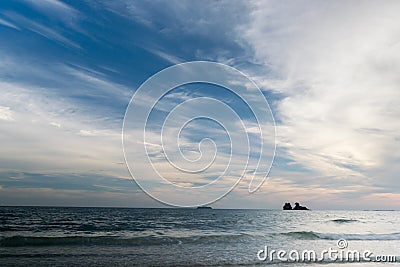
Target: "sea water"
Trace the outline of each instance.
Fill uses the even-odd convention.
[[[287,266],[337,266],[378,266],[377,258],[400,262],[400,211],[311,211],[192,209],[79,208],[51,207],[0,207],[0,266],[127,266],[134,265],[147,266],[191,266],[195,265],[214,266],[260,265]],[[337,252],[336,256],[349,252],[370,252],[368,259],[350,259],[330,258],[326,252],[320,260],[321,253],[330,249]],[[305,252],[314,251],[318,259],[302,259],[296,256]],[[397,256],[397,258],[385,258],[380,256]],[[278,252],[282,254],[279,258]]]

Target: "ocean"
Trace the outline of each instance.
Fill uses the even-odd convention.
[[[337,266],[379,266],[378,261],[400,261],[400,211],[292,211],[270,210],[188,209],[84,208],[50,207],[0,207],[0,266],[186,266]],[[347,254],[352,255],[368,254],[366,258],[342,257]],[[323,251],[338,251],[333,258]],[[309,251],[314,251],[318,259],[309,258],[314,255]],[[312,255],[302,259],[301,255]]]

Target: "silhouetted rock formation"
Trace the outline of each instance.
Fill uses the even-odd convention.
[[[303,206],[300,206],[298,202],[296,202],[295,204],[295,208],[294,206],[293,210],[308,210],[308,208]]]
[[[295,207],[292,208],[291,204],[288,202],[289,203],[285,203],[283,207],[283,210],[310,210],[306,207],[304,206],[302,206],[297,202],[295,203]]]
[[[283,210],[292,210],[292,207],[290,203],[285,203],[284,207],[283,205]]]

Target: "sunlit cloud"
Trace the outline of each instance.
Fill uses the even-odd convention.
[[[55,198],[57,204],[69,199],[69,204],[96,203],[115,205],[160,206],[143,193],[135,192],[133,197],[122,188],[138,190],[136,186],[113,179],[131,179],[124,162],[121,140],[121,130],[125,110],[133,94],[144,81],[165,67],[191,60],[209,60],[225,63],[242,71],[256,82],[268,99],[277,124],[276,132],[277,156],[269,178],[255,194],[248,194],[248,186],[257,162],[251,161],[249,169],[234,191],[215,205],[222,207],[280,207],[283,202],[297,200],[318,208],[353,208],[373,205],[384,207],[388,201],[398,204],[400,188],[398,181],[400,150],[400,104],[400,81],[399,2],[393,1],[382,3],[367,1],[360,5],[354,2],[280,1],[190,2],[91,1],[65,3],[57,0],[33,1],[18,1],[21,10],[4,5],[0,11],[0,33],[4,37],[0,45],[0,136],[1,204],[32,202],[45,205]],[[186,176],[166,161],[165,151],[160,138],[160,124],[168,112],[181,103],[197,97],[213,97],[234,108],[243,115],[242,121],[228,120],[227,127],[237,129],[229,134],[236,139],[242,126],[251,138],[250,147],[255,148],[262,142],[271,146],[271,132],[263,139],[258,137],[263,127],[250,119],[249,112],[237,98],[224,92],[195,85],[170,91],[154,108],[157,114],[150,121],[145,144],[150,158],[172,183],[182,186],[205,185],[222,173],[227,162],[231,159],[232,170],[222,185],[228,184],[242,175],[242,166],[246,159],[246,143],[241,143],[232,160],[224,129],[204,122],[191,122],[182,132],[179,141],[182,154],[193,162],[186,161],[178,150],[169,155],[180,166],[191,163],[193,168],[200,168],[205,162],[195,160],[202,154],[212,156],[216,148],[206,142],[199,148],[201,137],[213,137],[218,143],[218,157],[208,172],[195,176]],[[37,187],[17,187],[31,173],[47,175],[59,181],[56,188],[48,181]],[[138,173],[154,182],[154,190],[165,190],[141,163],[146,159],[136,157]],[[172,147],[177,141],[175,129],[166,129],[164,143]],[[79,187],[78,176],[92,185],[84,189]],[[201,109],[190,107],[187,112],[202,113]],[[104,194],[104,202],[95,193],[96,188]],[[143,98],[143,107],[153,100]],[[87,175],[103,178],[91,180]],[[255,110],[265,107],[256,104]],[[250,90],[253,84],[244,84]]]
[[[283,94],[284,98],[276,104],[278,117],[281,122],[278,128],[278,145],[285,149],[286,155],[300,164],[327,176],[333,175],[360,182],[356,177],[364,177],[365,182],[370,181],[372,170],[397,169],[387,158],[398,158],[398,154],[399,142],[394,138],[400,131],[398,118],[400,111],[394,99],[399,99],[399,81],[398,76],[400,59],[399,55],[400,47],[396,39],[400,30],[396,11],[398,3],[394,2],[384,5],[370,1],[356,8],[352,2],[338,4],[334,3],[304,2],[292,3],[288,6],[283,3],[270,1],[261,3],[254,2],[249,24],[241,28],[244,37],[254,50],[254,61],[264,64],[266,73],[272,73],[272,77],[263,81],[266,86]],[[380,176],[379,181],[391,178]]]

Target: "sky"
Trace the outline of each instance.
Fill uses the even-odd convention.
[[[121,139],[124,116],[132,96],[146,80],[165,68],[191,61],[209,61],[225,64],[238,70],[255,82],[268,102],[274,119],[276,151],[269,150],[263,162],[267,172],[273,152],[275,156],[267,179],[256,192],[248,194],[249,171],[230,193],[211,205],[217,208],[261,208],[280,209],[285,202],[298,202],[313,209],[398,209],[400,205],[400,185],[398,181],[400,153],[400,29],[400,1],[230,1],[109,1],[11,0],[0,2],[0,205],[99,206],[124,207],[168,207],[143,192],[133,180],[125,162]],[[217,177],[232,154],[230,180],[240,178],[240,168],[248,157],[241,146],[233,154],[228,148],[229,138],[240,134],[238,119],[227,122],[223,125],[232,130],[228,136],[217,122],[200,119],[189,124],[182,133],[183,154],[192,161],[204,153],[205,162],[197,162],[195,168],[207,163],[208,154],[219,151],[210,173],[201,173],[195,177],[180,175],[163,160],[159,144],[160,126],[170,111],[185,101],[206,97],[215,99],[229,106],[239,114],[246,133],[257,134],[257,126],[243,100],[223,88],[213,85],[190,84],[173,89],[158,103],[150,118],[147,148],[157,167],[174,183],[191,186],[206,184]],[[183,112],[203,114],[218,109],[201,107],[191,102],[192,108]],[[176,140],[174,125],[181,121],[176,118],[171,123],[166,142],[173,145]],[[152,179],[148,168],[138,168],[141,179]],[[185,198],[167,190],[160,193],[176,199]],[[253,136],[250,140],[250,148],[259,144],[260,140]],[[176,152],[172,156],[180,165],[185,161]],[[139,163],[142,158],[133,151],[132,160]],[[271,146],[271,134],[264,139]],[[205,136],[214,142],[200,142]],[[221,119],[227,119],[221,111]],[[256,108],[267,108],[256,104]]]

